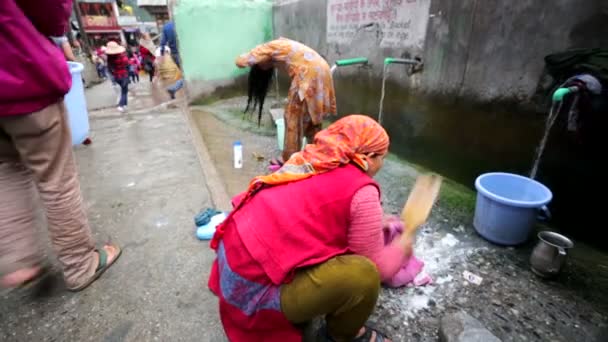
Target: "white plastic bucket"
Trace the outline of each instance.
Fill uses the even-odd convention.
[[[69,91],[64,98],[64,102],[67,108],[69,124],[72,136],[72,144],[77,145],[82,144],[89,136],[90,127],[85,95],[84,92],[84,87],[81,74],[84,69],[83,64],[74,62],[68,62],[67,61],[72,78],[72,85]]]

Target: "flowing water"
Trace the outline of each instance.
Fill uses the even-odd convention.
[[[386,80],[388,76],[389,72],[389,68],[390,64],[386,64],[384,65],[382,81],[381,94],[379,103],[379,107],[378,120],[379,124],[382,125],[382,120],[383,106],[385,95]]]
[[[275,67],[274,81],[275,79],[275,89],[277,102],[281,103],[282,100],[280,95],[279,84],[279,73],[277,69]]]
[[[532,169],[530,173],[530,178],[534,179],[536,177],[548,139],[552,128],[558,116],[562,105],[561,100],[558,104],[554,102],[551,108],[548,116],[546,120],[545,129],[544,133],[540,142],[537,149],[536,155]]]

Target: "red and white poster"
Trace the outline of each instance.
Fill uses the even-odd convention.
[[[359,32],[376,23],[382,32],[380,47],[410,48],[408,47],[421,48],[424,42],[429,15],[430,0],[328,0],[327,15],[327,42],[343,45],[351,43],[353,39]]]

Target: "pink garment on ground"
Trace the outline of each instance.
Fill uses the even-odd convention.
[[[413,256],[406,259],[404,248],[398,238],[403,231],[403,224],[398,217],[390,217],[383,223],[383,212],[379,197],[379,190],[373,186],[364,186],[354,195],[351,204],[351,219],[348,234],[349,249],[353,252],[368,258],[375,263],[383,283],[390,287],[399,287],[408,285],[417,286],[426,285],[432,281],[430,277],[422,271],[424,263],[420,260]]]
[[[424,266],[424,262],[417,258],[412,254],[409,258],[404,261],[396,274],[390,279],[384,282],[388,287],[415,286],[421,286],[426,285],[432,282],[431,277],[422,271]],[[384,226],[384,241],[385,245],[389,245],[398,240],[403,232],[403,223],[399,218],[392,216],[387,219],[387,220]]]
[[[351,202],[350,215],[350,222],[347,233],[348,243],[348,247],[353,253],[367,257],[376,264],[380,277],[383,282],[391,279],[399,270],[405,258],[405,252],[403,246],[397,241],[386,246],[384,242],[383,225],[383,213],[378,190],[375,186],[364,186],[354,195]]]

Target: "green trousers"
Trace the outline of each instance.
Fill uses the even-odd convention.
[[[308,322],[319,316],[325,316],[329,335],[337,342],[346,342],[354,339],[373,311],[380,291],[380,278],[376,267],[371,261],[364,257],[355,255],[341,255],[333,258],[321,264],[297,271],[292,283],[283,285],[281,289],[281,304],[282,310],[288,320],[295,324],[300,324]]]

